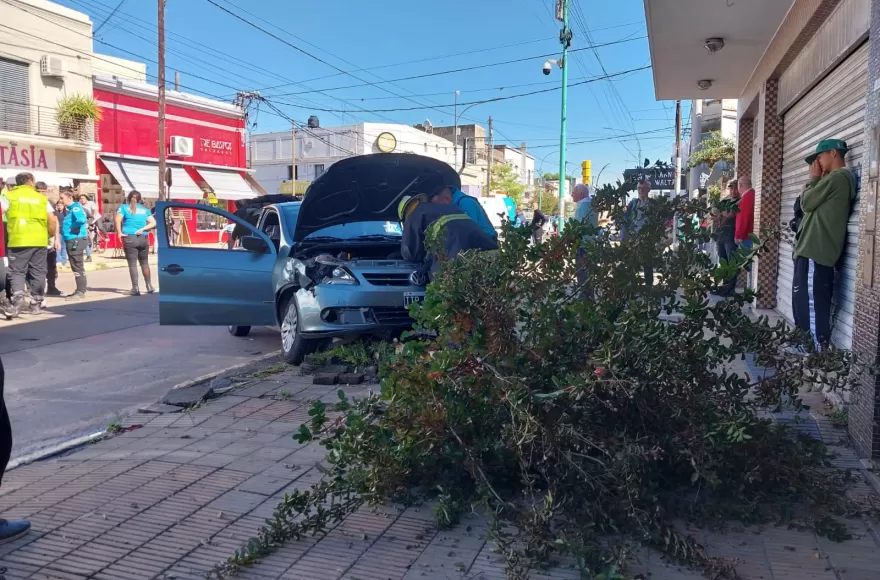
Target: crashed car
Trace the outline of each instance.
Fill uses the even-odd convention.
[[[394,334],[412,326],[408,305],[424,299],[425,282],[420,265],[400,258],[401,228],[398,218],[398,204],[403,196],[419,193],[439,180],[455,186],[461,182],[453,168],[441,161],[417,155],[392,153],[358,156],[336,162],[310,186],[303,201],[280,203],[263,207],[256,225],[214,207],[172,201],[157,203],[157,216],[194,209],[211,212],[247,229],[238,248],[229,250],[169,245],[165,219],[157,219],[159,245],[160,325],[223,325],[235,336],[246,336],[253,326],[280,326],[283,358],[294,365],[330,339],[369,334]]]

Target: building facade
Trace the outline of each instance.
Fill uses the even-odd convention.
[[[263,188],[272,193],[282,192],[282,183],[294,180],[301,183],[310,183],[337,161],[357,155],[386,152],[413,153],[428,156],[445,162],[460,169],[463,152],[459,149],[457,159],[452,141],[407,125],[376,123],[361,123],[355,125],[321,128],[300,128],[296,130],[296,145],[295,164],[291,145],[294,138],[291,131],[256,134],[251,135],[248,152],[250,166],[254,171],[254,176]]]
[[[76,96],[92,96],[92,23],[86,15],[44,0],[8,0],[3,6],[4,43],[0,49],[0,174],[5,180],[21,172],[33,173],[38,181],[44,181],[50,188],[50,195],[56,195],[58,186],[77,185],[86,193],[93,193],[98,179],[96,172],[96,153],[99,149],[93,122],[59,122],[59,111],[64,99]]]
[[[688,157],[698,150],[701,142],[715,132],[726,138],[735,139],[737,134],[737,111],[738,103],[736,99],[693,99],[691,105],[691,136],[684,148],[683,158]],[[728,167],[725,162],[719,162],[716,167],[712,168],[705,164],[700,165],[690,169],[688,177],[688,191],[692,192],[697,189],[706,188],[710,185],[716,183],[723,173],[731,172],[732,167]],[[683,159],[683,165],[687,167],[687,161]]]
[[[252,179],[246,166],[245,133],[245,117],[242,109],[234,105],[174,91],[166,91],[166,154],[171,183],[168,189],[169,199],[199,203],[234,211],[234,201],[249,198],[264,193]],[[94,80],[94,95],[102,112],[98,127],[101,143],[97,166],[100,182],[99,206],[109,222],[130,191],[139,191],[149,207],[157,200],[159,192],[158,147],[158,90],[156,86],[139,82],[96,76]],[[195,244],[219,242],[225,223],[209,212],[178,212],[173,218],[177,229],[185,232],[185,241]]]
[[[757,307],[773,309],[791,322],[792,250],[793,236],[787,223],[793,218],[793,204],[809,177],[805,158],[822,138],[844,139],[848,144],[847,164],[857,178],[858,199],[851,211],[845,250],[835,278],[832,341],[839,347],[855,351],[863,360],[876,361],[880,320],[880,264],[876,264],[878,224],[876,206],[880,159],[880,19],[880,0],[770,0],[711,6],[697,0],[682,0],[675,10],[665,10],[666,4],[657,0],[645,0],[658,100],[696,96],[738,97],[736,173],[750,175],[756,191],[755,228],[768,228],[782,233],[765,241],[770,251],[761,255],[752,274],[754,287],[761,292]],[[849,430],[861,456],[880,457],[880,384],[877,377],[862,376],[849,408]],[[700,30],[709,30],[726,41],[720,50],[706,51]]]

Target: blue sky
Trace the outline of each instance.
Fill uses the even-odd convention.
[[[540,73],[546,55],[559,53],[558,24],[552,16],[554,0],[447,0],[441,3],[400,0],[326,0],[320,3],[297,0],[211,0],[283,39],[278,40],[252,27],[205,0],[168,0],[166,12],[167,70],[180,72],[182,89],[228,98],[237,90],[257,90],[291,117],[304,122],[310,114],[318,115],[323,126],[370,121],[412,124],[429,120],[435,125],[452,125],[453,95],[459,90],[461,123],[477,122],[485,126],[489,115],[495,120],[496,140],[518,146],[524,140],[543,172],[558,171],[560,90],[472,106],[462,113],[469,102],[557,88],[562,80],[558,68],[548,77]],[[642,0],[615,0],[612,4],[597,0],[572,0],[573,49],[584,48],[569,57],[568,154],[570,173],[579,174],[580,160],[592,159],[594,175],[606,162],[611,164],[602,176],[603,182],[635,164],[636,157],[669,158],[673,142],[674,102],[655,102],[650,69],[620,74],[650,65]],[[156,1],[126,0],[103,25],[120,0],[56,0],[90,15],[96,25],[95,51],[146,62],[153,83],[156,72]],[[258,132],[287,129],[290,123],[263,105],[255,118]],[[585,25],[594,44],[616,43],[594,50],[590,50]],[[608,74],[615,78],[582,84],[576,82]],[[478,69],[439,75],[433,73],[471,67]],[[322,62],[301,53],[289,43],[319,58]],[[521,58],[524,62],[499,64]]]

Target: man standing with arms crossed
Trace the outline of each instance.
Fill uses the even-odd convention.
[[[15,177],[16,185],[7,194],[3,209],[7,216],[7,224],[6,235],[8,248],[9,270],[9,279],[12,295],[12,315],[18,315],[25,307],[30,314],[41,314],[47,275],[47,248],[50,239],[54,239],[58,225],[51,203],[34,188],[34,176],[29,173],[20,173]],[[30,295],[30,305],[26,304],[28,291]]]

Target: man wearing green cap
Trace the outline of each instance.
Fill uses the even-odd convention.
[[[829,344],[831,337],[831,313],[835,268],[843,252],[846,240],[847,226],[856,192],[855,177],[846,166],[845,159],[848,148],[845,141],[837,139],[824,139],[817,145],[815,153],[806,158],[810,174],[810,179],[800,197],[800,204],[804,214],[796,235],[794,254],[795,259],[792,298],[793,312],[796,325],[803,330],[810,332],[817,347]]]

